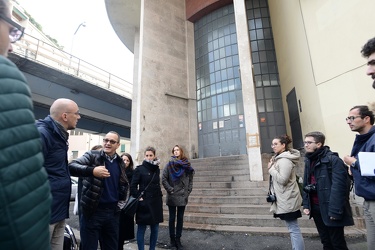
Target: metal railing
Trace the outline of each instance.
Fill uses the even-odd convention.
[[[28,59],[61,71],[67,74],[75,76],[92,84],[125,97],[132,99],[133,85],[129,82],[74,56],[47,43],[28,34],[24,34],[23,38],[19,41],[13,44],[13,53]]]

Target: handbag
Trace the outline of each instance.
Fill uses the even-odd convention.
[[[266,199],[267,202],[271,202],[272,203],[276,202],[277,199],[276,196],[273,186],[272,176],[270,174],[269,183],[269,189]],[[273,191],[272,193],[271,186],[273,190]]]
[[[151,180],[142,192],[136,198],[130,195],[127,201],[122,210],[122,213],[127,215],[130,216],[134,216],[135,212],[136,213],[139,201],[139,200],[143,195],[144,193],[147,189],[153,180],[155,175],[155,172]]]

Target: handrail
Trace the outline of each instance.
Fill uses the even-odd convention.
[[[67,74],[72,75],[102,88],[128,98],[132,100],[133,90],[133,85],[129,82],[89,63],[45,42],[30,35],[24,34],[23,38],[19,41],[13,44],[12,45],[14,54],[20,55],[20,56],[47,66],[61,71]]]

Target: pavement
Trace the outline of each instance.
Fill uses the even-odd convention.
[[[267,250],[288,250],[292,249],[289,236],[283,236],[271,235],[266,232],[262,232],[262,228],[257,232],[248,233],[244,232],[236,232],[229,228],[221,227],[220,230],[186,229],[183,230],[183,234],[181,240],[184,250]],[[357,236],[346,236],[347,245],[349,250],[367,250],[366,239],[362,234]],[[158,241],[156,250],[169,249],[169,235],[168,228],[165,221],[159,228]],[[305,246],[305,250],[310,250],[323,249],[318,236],[304,236]],[[79,229],[78,216],[74,215],[71,212],[70,218],[65,221],[72,227],[78,241],[80,240],[79,233]],[[124,245],[124,250],[134,250],[138,249],[135,240],[133,240]],[[146,245],[148,243],[150,230],[147,227],[145,238]],[[74,202],[72,202],[70,207],[72,211]],[[147,245],[144,249],[148,249]]]

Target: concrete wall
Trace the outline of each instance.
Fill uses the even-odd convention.
[[[372,80],[365,73],[366,60],[360,56],[360,49],[366,41],[374,36],[372,19],[375,2],[370,0],[352,0],[348,1],[336,0],[321,0],[317,1],[303,0],[269,0],[270,11],[279,68],[283,98],[284,110],[287,110],[286,97],[294,86],[296,89],[297,97],[301,102],[302,111],[300,115],[303,134],[318,129],[327,135],[327,143],[333,151],[338,151],[342,157],[350,152],[355,133],[351,132],[345,121],[349,110],[353,105],[366,104],[374,100],[375,91],[371,88]],[[287,111],[285,112],[287,124],[289,120]]]
[[[141,2],[141,16],[139,32],[139,36],[135,38],[135,57],[134,92],[138,95],[133,97],[132,110],[132,154],[139,164],[143,159],[144,149],[148,146],[155,146],[156,154],[162,161],[161,168],[166,163],[170,156],[172,147],[176,144],[181,145],[191,158],[197,151],[196,107],[195,90],[190,83],[195,82],[193,38],[193,25],[185,19],[185,0],[179,0],[169,1],[157,0]]]

